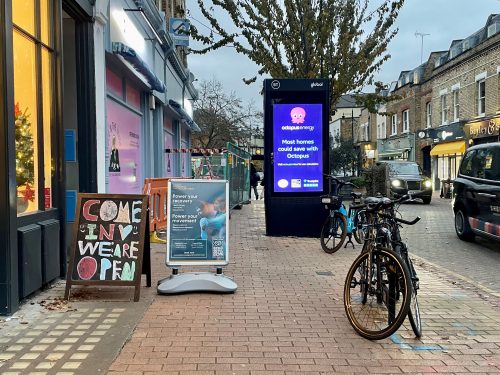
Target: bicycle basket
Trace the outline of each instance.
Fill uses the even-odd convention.
[[[321,196],[321,201],[325,206],[326,209],[333,210],[339,210],[342,204],[342,199],[340,196],[336,196],[324,195],[325,196]]]

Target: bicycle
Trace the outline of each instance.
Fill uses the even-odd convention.
[[[382,216],[386,218],[389,224],[389,234],[388,239],[393,250],[395,250],[401,257],[406,264],[410,275],[411,282],[412,282],[410,307],[408,313],[408,318],[413,331],[416,337],[419,338],[422,336],[422,329],[420,311],[418,303],[417,295],[419,288],[419,279],[410,257],[407,246],[402,240],[400,232],[401,222],[405,224],[412,225],[416,224],[420,220],[420,216],[411,222],[408,222],[396,217],[397,210],[394,205],[388,209],[388,214],[382,214]]]
[[[325,175],[329,181],[329,190],[328,195],[321,196],[321,201],[330,212],[324,223],[321,230],[320,239],[321,246],[324,251],[331,254],[337,251],[341,247],[347,236],[349,240],[344,247],[351,243],[354,249],[354,244],[352,241],[352,235],[358,244],[363,244],[363,233],[361,224],[364,220],[364,216],[362,212],[351,207],[347,210],[342,200],[341,191],[344,186],[356,186],[350,182],[343,181],[331,175]],[[352,192],[353,203],[361,203],[361,193]],[[333,182],[335,182],[335,187],[332,189]]]
[[[344,288],[344,306],[348,320],[358,334],[370,340],[379,340],[390,336],[400,327],[407,316],[410,309],[413,290],[412,275],[407,264],[400,254],[389,247],[392,243],[391,239],[392,222],[401,223],[411,225],[415,224],[420,218],[415,219],[411,222],[395,217],[393,209],[394,205],[411,197],[406,195],[396,200],[385,198],[370,197],[365,199],[365,204],[353,207],[354,208],[364,208],[368,219],[365,242],[361,254],[355,259],[348,272]]]

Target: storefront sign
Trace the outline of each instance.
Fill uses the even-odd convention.
[[[323,186],[322,137],[322,104],[273,104],[273,141],[274,163],[274,192],[313,192],[322,191]]]
[[[169,25],[169,30],[175,46],[189,46],[189,38],[190,24],[189,20],[180,18],[170,18]]]
[[[136,287],[136,301],[139,297],[142,265],[146,235],[147,208],[148,200],[147,196],[141,195],[80,194],[79,193],[74,230],[74,241],[67,275],[66,296],[69,297],[69,290],[72,284],[89,285],[127,285]]]
[[[229,195],[228,182],[220,180],[170,180],[168,190],[167,265],[171,266],[184,265],[226,265],[228,261],[228,227]]]
[[[470,139],[479,138],[494,136],[498,136],[500,133],[500,117],[496,117],[491,119],[477,122],[467,123],[467,134]]]

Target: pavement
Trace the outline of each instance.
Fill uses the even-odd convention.
[[[478,285],[456,277],[438,266],[420,259],[415,263],[420,279],[419,301],[421,309],[424,335],[420,340],[415,339],[408,322],[389,338],[374,342],[363,339],[354,332],[345,315],[342,298],[344,281],[348,268],[361,249],[342,249],[332,255],[322,252],[318,238],[265,237],[264,206],[263,201],[254,201],[249,205],[233,212],[230,224],[230,263],[223,271],[239,285],[235,294],[192,293],[172,296],[157,295],[155,288],[141,287],[141,302],[133,302],[133,288],[76,287],[70,303],[63,302],[64,282],[60,282],[26,301],[18,312],[10,317],[0,317],[0,374],[7,374],[232,374],[326,374],[330,373],[371,374],[472,373],[487,374],[500,373],[500,299]],[[152,245],[153,283],[169,274],[164,264],[165,254],[164,245]],[[408,232],[408,236],[418,243],[430,235]],[[437,235],[431,242],[436,251],[446,246]],[[182,272],[210,270],[206,267],[186,268]]]

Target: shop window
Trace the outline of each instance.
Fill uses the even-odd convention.
[[[402,114],[403,114],[403,133],[405,133],[409,132],[409,110],[404,110]]]
[[[432,104],[431,102],[427,102],[426,105],[426,128],[430,128],[432,125]]]
[[[52,2],[48,0],[36,1],[16,1],[12,3],[12,13],[14,25],[13,32],[13,60],[14,82],[16,177],[18,214],[34,212],[52,207],[52,183],[55,166],[52,150],[52,143],[53,115],[54,105],[52,95],[54,90],[53,81],[54,51],[49,47],[53,45],[52,18]]]
[[[485,99],[486,95],[485,90],[485,81],[484,79],[477,81],[477,97],[478,101],[477,104],[477,115],[480,116],[485,116]]]
[[[459,121],[459,90],[454,90],[453,93],[453,107],[454,121]]]
[[[123,100],[123,85],[122,78],[111,70],[112,69],[106,68],[106,77],[107,91],[110,93]]]
[[[28,34],[32,35],[36,35],[35,18],[35,0],[25,0],[23,1],[17,0],[12,2],[12,14],[13,22],[16,26],[24,31]]]
[[[174,175],[174,156],[171,152],[166,152],[165,155],[165,172],[166,177],[173,177]],[[173,134],[168,131],[164,127],[164,148],[167,149],[172,149],[173,147]]]
[[[126,98],[127,104],[128,104],[140,111],[141,109],[140,91],[131,86],[131,85],[127,83],[126,88]]]

